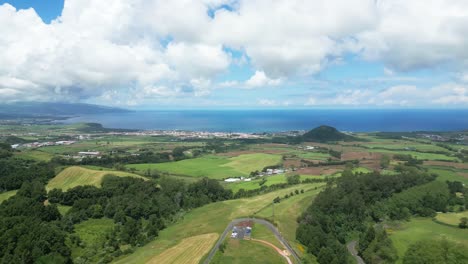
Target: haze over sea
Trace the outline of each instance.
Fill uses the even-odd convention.
[[[116,128],[151,130],[175,130],[233,132],[272,132],[298,130],[307,130],[323,124],[333,126],[343,131],[363,132],[380,131],[459,131],[468,129],[468,110],[393,110],[374,110],[368,109],[338,110],[318,109],[316,110],[177,110],[139,111],[124,113],[116,113],[89,115],[74,117],[64,121],[66,123],[89,122],[102,123],[105,127]]]

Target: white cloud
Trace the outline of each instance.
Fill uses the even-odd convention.
[[[433,67],[443,63],[450,63],[459,64],[468,60],[468,52],[466,48],[468,44],[468,17],[465,12],[468,8],[468,1],[460,0],[449,1],[445,0],[433,0],[429,1],[419,0],[408,1],[404,0],[382,0],[376,2],[376,7],[379,18],[374,29],[361,32],[357,37],[364,50],[364,54],[369,58],[382,60],[393,68],[404,70],[408,70],[427,67]]]
[[[149,93],[148,97],[174,97],[205,96],[211,93],[214,86],[245,88],[278,86],[288,80],[316,73],[343,61],[343,54],[361,54],[367,59],[380,61],[385,64],[384,74],[394,79],[398,72],[422,68],[451,66],[448,69],[460,74],[459,83],[467,83],[468,59],[468,15],[468,1],[458,0],[409,1],[405,0],[331,0],[327,1],[315,0],[173,0],[114,0],[111,4],[93,0],[65,0],[64,9],[60,17],[49,24],[44,24],[33,9],[17,10],[7,3],[0,6],[0,98],[2,102],[18,100],[85,100],[91,98],[126,97],[126,93],[142,94]],[[466,104],[464,85],[451,84],[443,87],[400,91],[396,88],[385,90],[380,94],[364,89],[345,90],[329,101],[336,104],[353,105],[361,103],[376,104],[414,104],[416,95],[435,104]],[[231,66],[253,68],[255,74],[245,81],[230,81],[215,83],[220,75],[227,72]],[[232,4],[233,11],[218,7],[223,4]],[[213,18],[208,15],[208,9],[217,9]],[[132,104],[145,98],[135,95]],[[437,100],[424,95],[437,94]],[[402,98],[402,93],[415,98]]]
[[[274,100],[268,99],[260,99],[259,101],[258,99],[258,104],[262,106],[276,106],[277,104],[278,103]]]
[[[266,75],[263,71],[256,71],[245,83],[246,87],[249,88],[259,87],[270,86],[276,86],[280,84],[281,84],[282,80],[280,78],[276,79],[272,79],[267,76]]]

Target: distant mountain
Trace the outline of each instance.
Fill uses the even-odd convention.
[[[72,116],[84,114],[115,113],[124,112],[129,112],[129,110],[118,108],[97,105],[77,103],[66,103],[44,102],[16,102],[18,103],[4,104],[0,104],[0,118],[25,117],[29,118],[34,117],[49,117]]]
[[[302,136],[303,140],[303,141],[318,142],[342,141],[349,141],[358,140],[358,139],[352,136],[343,133],[338,131],[336,128],[328,126],[323,125],[309,131]]]

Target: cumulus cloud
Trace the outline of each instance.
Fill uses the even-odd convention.
[[[267,76],[266,75],[263,71],[256,71],[254,75],[249,79],[245,82],[247,88],[261,87],[268,86],[276,86],[280,84],[282,80],[280,78],[276,79],[272,79]]]
[[[391,76],[403,71],[449,65],[454,72],[468,72],[468,15],[468,2],[461,0],[406,1],[402,0],[331,0],[327,1],[313,0],[248,0],[173,0],[114,0],[111,4],[92,0],[66,0],[62,14],[48,25],[44,23],[33,9],[17,10],[9,4],[0,5],[0,98],[2,102],[24,100],[86,100],[90,98],[107,99],[134,93],[131,104],[145,98],[203,96],[210,94],[214,87],[252,88],[277,86],[289,80],[315,74],[341,60],[345,54],[358,54],[369,60],[383,61],[386,75]],[[343,90],[330,103],[352,105],[365,101],[380,100],[374,92],[363,89]],[[466,92],[457,83],[435,89],[442,91],[434,102],[441,104],[450,102],[465,103]],[[217,82],[219,76],[228,73],[232,65],[250,68],[256,72],[246,81]],[[406,101],[396,95],[409,93],[395,88],[380,95],[391,99],[380,101],[390,103]],[[466,74],[462,74],[458,82],[467,82]]]

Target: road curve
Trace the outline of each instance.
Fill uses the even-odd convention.
[[[357,241],[355,239],[347,244],[347,248],[349,252],[356,260],[358,264],[365,264],[364,260],[359,256],[357,251],[356,248]]]
[[[280,255],[284,257],[288,263],[289,264],[293,264],[293,263],[290,259],[288,254],[284,253],[281,249],[269,242],[264,240],[252,239],[250,240],[262,243],[272,248],[280,254]]]
[[[241,222],[248,221],[252,221],[255,223],[261,224],[265,226],[272,231],[275,236],[283,245],[289,251],[296,261],[296,263],[301,263],[300,259],[296,252],[292,248],[289,244],[286,239],[284,239],[280,233],[273,224],[263,219],[253,218],[239,218],[231,221],[226,228],[214,246],[211,250],[203,263],[205,264],[209,264],[214,256],[219,247],[224,240],[227,235],[232,229],[235,225]]]

